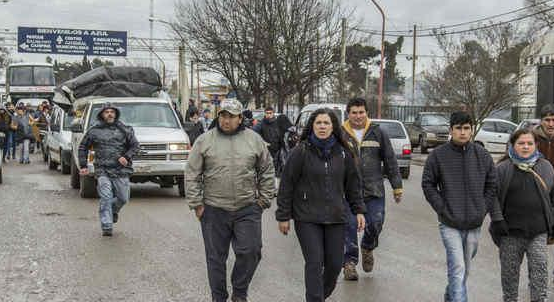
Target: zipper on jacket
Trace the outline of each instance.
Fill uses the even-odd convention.
[[[467,185],[468,179],[467,175],[466,162],[466,155],[467,145],[462,147],[462,166],[463,172],[462,177],[463,175],[464,191],[464,197],[465,195],[464,202],[464,209],[465,207],[464,216],[464,222],[467,223],[468,221],[468,190]]]

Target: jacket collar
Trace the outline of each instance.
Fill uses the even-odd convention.
[[[455,144],[451,139],[448,143],[451,149],[457,152],[465,152],[468,150],[472,143],[470,142],[469,142],[464,145],[461,145]]]
[[[535,134],[541,138],[548,141],[552,141],[554,139],[552,138],[551,138],[546,134],[541,125],[538,125],[534,130]]]
[[[350,121],[348,120],[343,123],[343,127],[348,134],[349,135],[354,139],[355,139],[358,144],[361,142],[358,140],[354,130],[350,124]],[[367,133],[371,125],[371,120],[368,118],[367,118],[363,136],[365,136]]]

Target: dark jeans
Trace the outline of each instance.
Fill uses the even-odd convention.
[[[305,270],[306,302],[322,302],[331,295],[336,285],[336,282],[342,268],[345,228],[346,224],[323,224],[307,223],[295,221],[294,224],[296,233],[299,240],[302,251],[305,261]]]
[[[233,289],[233,295],[240,298],[246,298],[249,285],[260,261],[262,244],[261,225],[262,208],[256,204],[232,212],[206,205],[201,221],[202,232],[204,240],[209,283],[212,293],[213,302],[226,302],[228,297],[226,278],[226,264],[230,245],[232,245],[236,258],[231,277],[231,281]]]
[[[372,250],[377,248],[379,236],[381,232],[385,218],[385,199],[384,198],[370,198],[365,201],[367,211],[365,215],[366,226],[361,244],[362,249]],[[359,255],[357,221],[355,216],[349,210],[349,223],[346,232],[346,236],[344,252],[345,263],[350,262],[358,265]]]

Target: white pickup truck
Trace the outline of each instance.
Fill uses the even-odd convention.
[[[78,168],[78,149],[85,132],[98,122],[97,115],[104,103],[109,102],[119,109],[121,114],[120,119],[124,124],[133,127],[136,137],[140,144],[140,151],[133,159],[134,172],[130,178],[131,182],[137,183],[152,182],[159,184],[163,188],[173,187],[177,183],[181,197],[185,195],[184,174],[190,149],[189,139],[178,119],[177,115],[170,103],[167,99],[155,97],[88,97],[74,101],[73,107],[76,116],[71,125],[72,136],[71,177],[71,187],[80,189],[80,196],[84,198],[92,198],[96,196],[95,180],[93,175],[85,176],[80,176]],[[93,154],[89,152],[88,161],[93,162]]]

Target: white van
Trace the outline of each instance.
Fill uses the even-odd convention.
[[[56,170],[60,165],[62,174],[70,174],[71,170],[71,154],[72,150],[71,143],[71,123],[74,117],[64,112],[60,107],[56,106],[52,110],[48,129],[45,140],[45,150],[48,166],[50,170]]]

